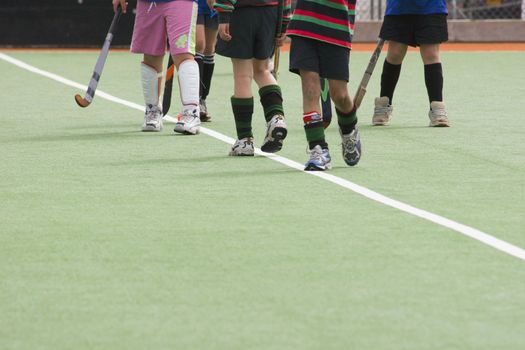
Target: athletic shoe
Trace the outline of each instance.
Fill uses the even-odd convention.
[[[278,114],[273,116],[267,124],[267,129],[266,136],[261,147],[262,152],[274,153],[279,151],[282,149],[283,141],[287,135],[287,128],[286,124],[284,120],[284,116]]]
[[[201,122],[210,122],[211,118],[211,116],[208,112],[206,104],[206,102],[204,99],[200,99],[200,118]]]
[[[174,131],[180,133],[186,134],[195,135],[199,133],[200,125],[200,121],[198,113],[196,109],[194,110],[187,110],[183,112],[181,117],[179,121],[175,125]]]
[[[430,106],[430,110],[428,115],[430,120],[429,126],[434,127],[450,127],[449,122],[447,114],[444,103],[440,101],[433,101]]]
[[[247,137],[236,141],[232,147],[231,151],[229,152],[229,156],[254,156],[254,151],[253,138],[251,137]]]
[[[159,106],[155,106],[150,104],[145,107],[146,109],[144,118],[144,122],[142,126],[142,131],[147,132],[158,132],[162,130],[163,126],[162,117],[163,117],[162,112]]]
[[[361,156],[361,144],[360,137],[357,126],[356,126],[352,132],[348,134],[342,134],[340,129],[340,133],[342,140],[342,150],[343,158],[347,165],[352,166],[356,165],[359,161]]]
[[[316,145],[314,148],[308,151],[309,155],[309,159],[305,165],[304,171],[322,171],[326,170],[331,169],[331,158],[328,149],[322,149],[320,145]]]
[[[372,120],[372,124],[376,126],[381,126],[388,125],[392,117],[393,107],[390,103],[388,96],[381,97],[375,98],[375,103],[374,114]]]

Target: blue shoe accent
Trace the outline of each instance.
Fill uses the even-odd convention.
[[[310,158],[305,164],[305,171],[322,171],[331,169],[331,158],[328,149],[322,149],[320,145],[316,145],[314,148],[308,151]]]

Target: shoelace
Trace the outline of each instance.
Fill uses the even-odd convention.
[[[432,115],[435,117],[446,117],[447,115],[446,110],[444,109],[438,108],[440,109],[433,109],[432,111]]]
[[[148,123],[151,122],[157,122],[157,112],[155,108],[152,108],[148,110],[146,114],[146,120]]]
[[[389,112],[390,108],[390,106],[386,106],[388,107],[375,107],[375,113],[387,114]]]

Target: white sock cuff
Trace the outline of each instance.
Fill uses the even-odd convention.
[[[184,107],[192,105],[193,106],[199,106],[199,89],[200,85],[199,68],[197,63],[194,59],[189,59],[182,62],[179,66],[178,73],[178,77],[180,89],[181,100]]]
[[[159,105],[160,87],[161,82],[162,78],[162,73],[157,72],[154,68],[148,65],[141,61],[141,81],[143,90],[144,100],[146,105]]]

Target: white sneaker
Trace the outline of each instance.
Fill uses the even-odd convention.
[[[175,125],[174,131],[180,133],[194,135],[198,134],[200,129],[200,124],[199,111],[196,109],[192,110],[185,110],[182,114],[180,119]]]
[[[444,103],[440,101],[433,101],[430,105],[430,110],[428,115],[430,120],[429,126],[434,127],[448,127],[450,126],[447,114]]]
[[[389,98],[385,96],[375,98],[375,105],[374,112],[372,120],[372,124],[376,126],[383,126],[388,125],[392,116],[393,108],[390,104]]]
[[[254,156],[254,151],[253,138],[251,137],[247,137],[236,141],[232,147],[231,151],[229,152],[229,156]]]
[[[267,124],[267,129],[266,136],[261,147],[262,152],[274,153],[279,151],[282,149],[283,141],[287,135],[287,127],[283,115],[275,115]]]
[[[146,105],[146,109],[144,118],[144,122],[142,126],[142,131],[147,132],[158,132],[162,130],[163,126],[162,117],[163,117],[162,112],[159,106],[150,105]]]

